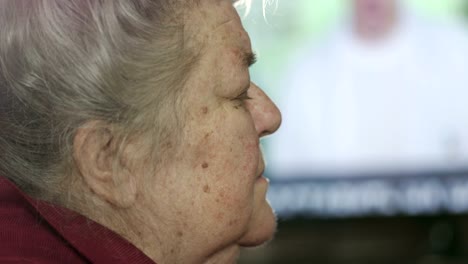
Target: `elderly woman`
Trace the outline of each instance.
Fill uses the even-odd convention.
[[[250,81],[248,68],[254,61],[249,38],[230,0],[1,0],[0,8],[0,183],[0,263],[235,263],[241,248],[259,245],[272,238],[276,225],[275,217],[265,198],[268,182],[262,175],[265,166],[259,147],[259,138],[274,132],[280,124],[279,111],[262,90]]]

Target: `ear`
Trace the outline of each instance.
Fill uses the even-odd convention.
[[[126,168],[126,164],[119,161],[118,143],[111,126],[102,122],[94,121],[90,121],[78,128],[73,141],[73,157],[77,166],[78,171],[83,181],[98,197],[114,206],[124,208],[128,208],[135,202],[137,194],[137,180],[131,172],[131,168]]]

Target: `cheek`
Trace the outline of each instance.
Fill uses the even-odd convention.
[[[211,141],[206,141],[203,148],[197,152],[197,158],[194,165],[200,172],[202,177],[213,184],[215,189],[218,188],[224,192],[239,192],[238,195],[233,194],[226,197],[221,197],[219,198],[239,197],[241,192],[248,193],[252,190],[256,177],[259,160],[259,147],[255,140],[237,139],[224,138],[214,139]]]
[[[199,136],[186,141],[190,142],[186,149],[193,149],[193,153],[191,163],[191,167],[204,174],[216,174],[216,179],[219,183],[234,181],[244,181],[248,182],[254,180],[257,169],[260,155],[259,144],[259,140],[253,124],[249,118],[247,111],[241,109],[235,110],[233,105],[231,110],[237,113],[234,118],[230,115],[225,115],[215,120],[204,120],[205,126],[196,133]],[[209,110],[205,106],[200,110],[205,115]]]
[[[259,160],[259,151],[258,140],[254,139],[249,139],[245,136],[238,136],[230,137],[226,135],[217,138],[218,133],[206,132],[195,155],[196,157],[192,166],[198,172],[197,176],[199,180],[198,186],[203,196],[203,202],[206,206],[213,207],[209,211],[213,212],[216,219],[231,218],[230,213],[238,214],[240,211],[249,215],[253,202],[254,183],[256,179]]]
[[[201,208],[204,213],[204,219],[210,222],[210,226],[214,224],[233,229],[243,228],[251,216],[254,206],[254,187],[258,170],[260,153],[258,137],[248,114],[245,110],[237,110],[230,104],[218,112],[210,106],[206,107],[200,107],[200,116],[186,128],[190,137],[184,140],[184,145],[179,156],[188,161],[185,171],[187,175],[181,174],[186,181],[191,183],[191,188],[196,192],[193,208]]]

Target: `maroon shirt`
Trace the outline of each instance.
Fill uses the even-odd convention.
[[[13,183],[0,176],[0,263],[94,263],[131,264],[154,263],[151,259],[123,238],[105,227],[79,214],[59,206],[33,199],[22,192]]]

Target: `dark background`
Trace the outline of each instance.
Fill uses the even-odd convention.
[[[267,245],[259,248],[243,250],[239,264],[255,263],[278,264],[288,263],[349,264],[449,264],[468,263],[468,214],[466,215],[411,216],[391,217],[357,218],[339,219],[309,219],[279,220],[278,233],[275,239]]]

